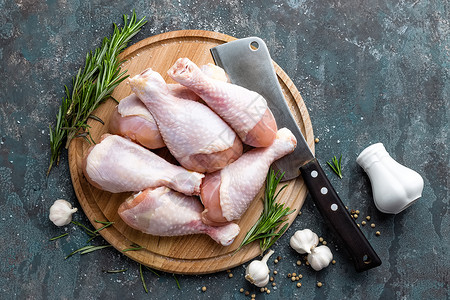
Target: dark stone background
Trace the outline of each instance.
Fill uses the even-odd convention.
[[[190,298],[245,299],[239,288],[255,292],[258,299],[449,299],[449,294],[449,173],[449,79],[450,55],[449,2],[445,0],[373,0],[203,1],[88,1],[66,0],[55,1],[3,0],[0,4],[0,211],[0,299],[186,299]],[[88,237],[77,227],[56,228],[48,219],[49,206],[58,198],[67,199],[79,207],[71,185],[66,152],[62,155],[60,165],[46,175],[50,155],[48,127],[54,124],[56,111],[64,94],[64,85],[69,85],[77,69],[84,64],[85,54],[99,45],[103,37],[112,34],[112,22],[121,23],[123,14],[130,14],[134,8],[139,18],[147,15],[148,23],[132,42],[160,33],[180,29],[201,29],[221,32],[237,37],[258,36],[265,40],[273,58],[292,79],[300,91],[308,108],[316,136],[321,140],[316,146],[316,154],[323,165],[335,155],[343,154],[344,179],[340,180],[329,169],[325,169],[338,193],[348,207],[361,210],[361,216],[370,215],[377,226],[375,230],[365,225],[363,231],[383,261],[383,266],[358,275],[308,197],[301,214],[273,249],[284,258],[276,265],[270,260],[269,267],[279,271],[270,295],[262,294],[244,280],[244,266],[232,269],[233,279],[225,272],[201,276],[176,276],[181,286],[179,291],[172,274],[162,273],[157,277],[149,271],[144,272],[150,294],[145,294],[139,276],[139,265],[112,248],[64,260],[67,254],[83,245]],[[388,215],[378,212],[373,204],[370,180],[354,160],[364,148],[375,142],[382,142],[395,160],[421,173],[425,182],[423,198],[399,215]],[[294,264],[300,257],[289,246],[289,239],[295,230],[310,228],[328,241],[338,263],[317,273],[305,266],[298,267]],[[290,272],[303,273],[302,287],[298,288],[285,276]],[[104,270],[128,268],[124,274],[106,274]],[[48,239],[67,231],[70,235],[52,243]],[[74,220],[89,223],[81,210]],[[318,280],[325,284],[322,288],[315,287]],[[209,289],[204,293],[200,290],[203,285]],[[377,229],[382,236],[374,236]]]

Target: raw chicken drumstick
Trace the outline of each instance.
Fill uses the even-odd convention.
[[[274,161],[292,152],[295,148],[297,143],[295,137],[290,130],[286,128],[282,128],[277,133],[276,138],[271,146],[263,148],[255,148],[243,154],[238,160],[219,171],[212,173],[206,175],[201,186],[201,199],[205,207],[202,217],[205,224],[214,225],[218,225],[224,222],[235,220],[240,218],[246,210],[263,185],[270,166]]]
[[[225,246],[230,245],[238,234],[240,229],[238,225],[234,223],[223,224],[224,226],[215,227],[206,225],[201,221],[201,214],[203,207],[197,197],[183,195],[166,187],[159,187],[152,189],[147,189],[142,192],[130,197],[119,207],[118,212],[123,221],[131,227],[145,233],[157,236],[176,236],[202,233],[208,235],[217,242]]]
[[[152,149],[157,149],[165,146],[156,123],[153,117],[141,100],[134,94],[134,93],[122,99],[113,112],[110,122],[109,129],[111,133],[127,137],[147,148]],[[167,86],[172,94],[177,97],[194,101],[201,101],[200,97],[192,91],[185,87],[179,84],[168,84]],[[206,64],[201,69],[206,75],[217,80],[227,81],[228,78],[223,69],[213,64]]]
[[[200,103],[176,97],[170,92],[165,81],[160,74],[150,69],[148,69],[130,79],[130,84],[133,91],[146,106],[153,116],[165,143],[171,153],[184,168],[198,172],[212,172],[221,169],[242,155],[242,143],[230,127],[208,107]]]
[[[244,143],[256,147],[265,147],[270,146],[275,138],[277,130],[276,122],[269,108],[265,99],[259,94],[243,87],[211,78],[205,75],[200,68],[187,58],[180,58],[176,62],[168,71],[168,75],[176,81],[192,90],[202,98],[208,106],[224,119],[236,132]]]
[[[164,147],[165,145],[155,121],[153,117],[145,106],[134,93],[122,99],[113,112],[109,126],[109,131],[113,134],[115,134],[130,138],[133,141],[149,149],[156,149]]]
[[[99,188],[113,193],[126,192],[132,191],[137,192],[150,187],[167,186],[173,189],[188,195],[199,195],[200,187],[204,175],[199,173],[189,171],[179,166],[173,165],[157,155],[141,146],[125,138],[115,135],[106,135],[102,136],[102,141],[89,149],[88,153],[83,162],[83,171],[88,181],[93,185]]]

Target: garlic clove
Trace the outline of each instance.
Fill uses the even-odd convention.
[[[315,247],[307,257],[307,259],[310,265],[314,270],[318,271],[328,266],[331,261],[332,261],[333,257],[331,250],[327,247],[327,246],[323,245],[321,246]]]
[[[290,240],[290,246],[300,254],[311,253],[311,250],[317,246],[319,242],[319,239],[317,235],[309,229],[306,229],[302,230],[296,231]]]
[[[245,279],[249,281],[251,283],[258,287],[264,287],[269,281],[269,273],[270,271],[267,265],[267,261],[274,252],[273,250],[269,250],[266,254],[261,261],[257,260],[252,261],[248,266],[247,265]]]
[[[57,226],[63,226],[69,224],[72,220],[72,214],[76,212],[78,208],[72,208],[72,206],[68,201],[60,199],[57,199],[50,208],[50,210],[49,219]]]

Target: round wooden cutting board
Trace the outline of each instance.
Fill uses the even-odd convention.
[[[233,255],[245,235],[258,218],[262,210],[263,189],[257,196],[238,224],[242,230],[233,244],[227,247],[219,245],[206,235],[196,235],[177,237],[158,237],[145,234],[131,228],[122,221],[117,212],[119,206],[130,193],[114,194],[97,189],[88,183],[82,172],[82,160],[90,146],[82,137],[72,141],[69,148],[69,164],[73,186],[81,206],[94,227],[98,229],[103,225],[95,221],[114,221],[113,225],[99,232],[103,237],[120,252],[134,244],[142,246],[142,250],[122,252],[127,256],[140,263],[155,269],[178,274],[204,274],[225,270],[246,262],[260,254],[258,242],[248,245]],[[167,75],[167,71],[179,57],[187,57],[197,64],[201,65],[213,62],[209,49],[218,45],[236,39],[230,36],[214,32],[195,30],[185,30],[165,33],[147,38],[129,47],[121,54],[121,58],[126,60],[122,65],[122,70],[128,70],[127,75],[134,76],[149,67],[160,73],[169,83],[174,83]],[[298,91],[291,80],[279,66],[273,63],[284,94],[290,108],[310,147],[314,153],[313,131],[307,110]],[[287,182],[289,186],[280,193],[279,200],[297,211],[288,217],[289,225],[293,222],[304,201],[307,191],[302,179],[298,178]],[[102,134],[107,133],[111,114],[117,104],[110,98],[93,113],[104,121],[104,125],[92,119],[88,123],[91,127],[90,133],[95,141],[99,141]],[[114,91],[113,96],[117,101],[132,93],[125,79]]]

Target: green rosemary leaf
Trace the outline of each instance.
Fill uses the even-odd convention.
[[[100,246],[90,246],[82,247],[85,248],[85,249],[79,253],[82,255],[85,254],[98,250],[103,249],[108,247],[112,247],[112,245],[104,245]],[[88,247],[87,249],[86,247]]]
[[[175,274],[173,274],[173,276],[176,282],[178,289],[181,290],[181,287],[177,278]]]
[[[103,39],[101,46],[92,51],[87,52],[84,67],[80,68],[76,74],[72,79],[72,88],[64,87],[65,91],[65,95],[58,110],[55,127],[50,126],[50,144],[51,156],[47,176],[55,164],[59,164],[59,157],[63,147],[68,148],[71,140],[77,137],[82,137],[89,142],[94,142],[90,134],[87,136],[79,135],[80,133],[89,132],[89,127],[87,123],[88,118],[92,118],[93,111],[101,105],[105,100],[109,98],[115,88],[128,76],[124,76],[127,70],[121,71],[120,66],[121,62],[118,56],[126,47],[130,39],[137,34],[146,22],[145,17],[138,21],[134,11],[131,16],[123,15],[123,24],[120,29],[114,22],[113,25],[114,29],[112,35]]]
[[[150,268],[146,266],[145,267],[145,268],[153,273],[158,277],[160,277],[160,276],[157,272]]]
[[[139,270],[140,276],[145,292],[148,293],[148,289],[147,289],[145,281],[142,270],[142,264],[139,264]]]
[[[98,223],[106,225],[110,225],[115,223],[114,222],[106,221],[99,221],[95,219],[93,220],[97,223]]]
[[[107,273],[120,273],[125,272],[128,270],[126,269],[120,269],[116,270],[110,270],[104,271]]]
[[[114,224],[114,222],[110,222],[100,221],[95,220],[95,222],[100,223],[105,225],[103,226],[98,229],[93,232],[96,233],[97,233],[102,230]]]
[[[103,120],[96,116],[92,114],[87,117],[95,120],[99,122],[103,125],[105,124]]]
[[[87,246],[80,248],[72,252],[64,258],[66,259],[77,253],[85,250],[90,248],[91,247],[93,246]]]
[[[108,245],[98,246],[89,245],[80,248],[72,252],[64,258],[66,259],[79,252],[80,252],[81,255],[85,254],[98,250],[109,247],[112,247],[112,245]]]
[[[53,241],[63,237],[68,235],[70,233],[66,233],[52,238],[50,239],[48,240]]]
[[[97,236],[96,232],[95,232],[92,230],[88,228],[84,225],[76,221],[72,221],[70,222],[82,228],[83,228],[86,233],[91,236]]]
[[[121,251],[124,252],[131,251],[135,251],[143,249],[143,247],[139,245],[133,244],[131,248],[127,248]]]

